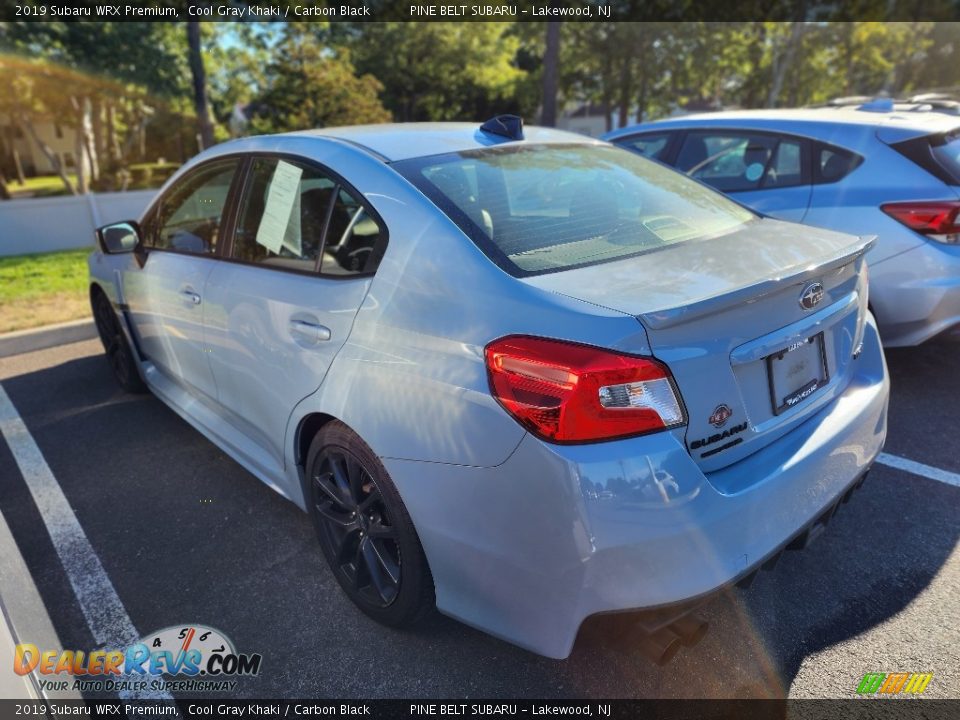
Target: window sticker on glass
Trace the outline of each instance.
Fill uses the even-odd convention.
[[[746,169],[745,176],[748,181],[755,182],[760,179],[763,173],[764,167],[761,163],[752,163]]]
[[[299,256],[301,252],[301,241],[299,223],[299,185],[303,170],[285,161],[279,160],[272,177],[264,211],[257,231],[256,242],[277,255],[284,245],[292,252]]]

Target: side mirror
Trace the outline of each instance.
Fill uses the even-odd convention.
[[[96,230],[98,243],[102,251],[107,254],[119,254],[133,252],[140,242],[140,231],[138,223],[134,221],[125,221],[104,226]]]

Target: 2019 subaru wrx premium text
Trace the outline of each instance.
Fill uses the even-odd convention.
[[[343,128],[231,141],[201,153],[168,182],[141,220],[104,227],[89,262],[94,315],[116,377],[127,390],[147,388],[264,482],[313,515],[322,552],[343,589],[366,614],[390,625],[409,624],[433,608],[518,645],[557,659],[568,655],[582,621],[594,613],[663,606],[701,596],[743,576],[829,511],[864,475],[885,441],[888,380],[875,325],[867,309],[865,239],[763,218],[674,171],[603,142],[499,118],[480,127],[465,124],[395,125]]]

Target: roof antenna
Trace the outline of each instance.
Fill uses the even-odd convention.
[[[496,116],[481,125],[480,130],[485,133],[497,135],[513,140],[523,140],[523,121],[520,116],[504,114]]]

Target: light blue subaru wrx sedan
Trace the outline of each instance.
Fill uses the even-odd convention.
[[[365,126],[240,139],[213,147],[188,163],[166,184],[140,220],[102,227],[89,262],[91,302],[110,365],[123,389],[148,389],[253,474],[313,516],[321,549],[342,588],[362,611],[388,625],[409,625],[433,609],[545,656],[566,658],[584,619],[601,612],[656,609],[662,622],[649,633],[664,649],[692,635],[682,615],[698,600],[811,541],[862,480],[885,441],[888,379],[875,324],[869,312],[864,255],[872,240],[759,217],[706,186],[619,147],[555,130],[523,127],[518,118],[503,115],[486,123]]]

